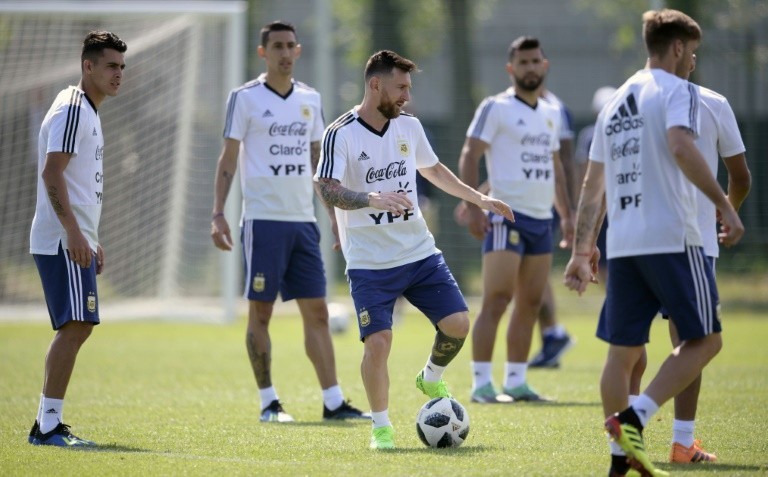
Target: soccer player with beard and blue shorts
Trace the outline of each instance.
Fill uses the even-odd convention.
[[[686,81],[701,39],[699,24],[682,12],[666,9],[643,14],[643,36],[649,56],[647,67],[628,78],[598,115],[586,177],[579,204],[573,252],[565,272],[565,285],[581,294],[596,274],[595,239],[606,208],[608,217],[607,244],[608,282],[597,335],[610,344],[600,383],[606,431],[612,442],[610,475],[623,476],[633,467],[643,475],[668,475],[654,467],[644,447],[642,433],[661,405],[687,388],[722,347],[717,290],[711,265],[704,255],[703,242],[696,218],[697,188],[720,210],[721,231],[718,239],[728,247],[738,242],[745,230],[736,212],[712,174],[694,141],[700,132],[700,101],[696,87]],[[628,407],[630,378],[635,365],[641,360],[652,320],[663,305],[669,311],[682,344],[668,356],[649,385]]]
[[[258,54],[266,62],[267,72],[231,92],[228,101],[224,134],[225,144],[217,165],[211,236],[216,247],[229,252],[232,248],[231,234],[223,209],[239,160],[243,201],[241,237],[245,264],[245,296],[249,301],[246,347],[260,394],[262,422],[290,422],[294,419],[284,410],[272,382],[271,369],[271,342],[268,330],[278,292],[284,301],[295,299],[303,320],[306,352],[313,365],[322,389],[324,419],[370,419],[369,415],[353,407],[346,401],[337,380],[333,346],[329,330],[326,297],[326,283],[320,249],[320,235],[314,213],[312,176],[318,161],[323,124],[320,94],[292,77],[293,67],[301,52],[294,26],[283,22],[272,22],[262,29]]]
[[[469,330],[467,305],[427,226],[417,202],[416,169],[431,183],[450,194],[475,204],[509,220],[514,220],[511,209],[501,201],[485,196],[464,184],[437,159],[418,119],[401,111],[410,98],[411,73],[418,69],[413,62],[385,49],[370,57],[364,70],[365,94],[362,103],[340,117],[329,126],[324,133],[322,155],[315,177],[325,203],[335,207],[342,251],[347,263],[346,271],[356,311],[361,339],[364,345],[361,373],[372,412],[373,425],[370,447],[374,449],[394,449],[394,430],[389,418],[389,377],[387,363],[392,343],[392,317],[394,304],[401,295],[427,316],[437,330],[431,354],[425,366],[416,376],[416,387],[431,398],[451,396],[442,377],[446,367],[457,355]]]
[[[45,377],[37,416],[27,440],[32,444],[73,448],[92,447],[96,443],[74,436],[63,420],[64,399],[79,350],[100,320],[96,276],[102,273],[105,263],[103,250],[99,242],[98,231],[103,199],[103,171],[104,139],[98,109],[107,96],[113,97],[118,94],[125,66],[124,55],[127,49],[126,43],[111,32],[93,31],[84,38],[81,55],[81,80],[77,86],[71,86],[60,92],[44,118],[39,135],[37,201],[30,236],[30,248],[39,272],[52,325],[56,332],[45,359]]]

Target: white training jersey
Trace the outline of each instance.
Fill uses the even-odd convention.
[[[239,155],[240,174],[243,197],[243,219],[274,220],[292,222],[316,222],[314,211],[310,143],[321,140],[324,127],[320,94],[305,84],[294,80],[291,90],[283,97],[265,83],[267,77],[263,74],[257,78],[231,91],[228,99],[224,137],[241,141]]]
[[[608,228],[607,235],[607,258],[667,253],[683,252],[686,245],[703,246],[696,218],[697,209],[695,187],[682,173],[670,151],[667,136],[668,129],[678,126],[688,128],[698,137],[700,129],[699,120],[700,101],[697,90],[688,82],[674,75],[659,69],[647,69],[639,71],[626,81],[598,115],[590,156],[591,160],[604,163],[606,190]]]
[[[355,192],[405,192],[415,207],[397,218],[388,212],[370,207],[353,210],[335,209],[342,251],[347,263],[347,269],[388,269],[421,260],[438,252],[433,236],[429,231],[418,204],[416,180],[416,169],[434,166],[439,162],[427,139],[423,128],[417,117],[404,113],[388,122],[379,133],[359,117],[356,107],[330,125],[324,133],[320,163],[315,178],[329,178],[339,180],[342,186]]]
[[[51,204],[44,181],[41,176],[48,153],[59,152],[71,154],[70,160],[64,172],[69,202],[80,229],[94,253],[98,245],[98,228],[102,207],[104,174],[102,166],[104,143],[100,119],[95,106],[80,88],[70,86],[59,93],[44,118],[38,138],[38,166],[36,211],[32,222],[30,238],[30,254],[57,255],[60,242],[64,249],[68,248],[67,235]]]
[[[576,135],[574,130],[572,117],[569,109],[561,99],[549,90],[545,90],[542,98],[555,106],[560,110],[561,120],[561,124],[559,132],[559,138],[561,141],[568,140],[573,140]]]
[[[506,202],[513,210],[538,219],[551,219],[555,193],[555,178],[552,153],[560,149],[559,137],[561,114],[557,107],[546,101],[538,101],[536,106],[532,107],[516,96],[513,89],[509,88],[505,92],[486,98],[478,107],[467,131],[467,137],[478,139],[488,144],[485,154],[486,165],[491,188],[490,196]]]
[[[719,158],[731,157],[745,152],[745,147],[741,137],[734,113],[725,97],[705,87],[693,85],[699,92],[701,103],[701,128],[699,137],[694,141],[704,157],[712,173],[716,178],[718,168]],[[700,190],[696,189],[698,212],[698,222],[704,246],[704,252],[708,257],[719,257],[719,249],[717,236],[716,207]]]

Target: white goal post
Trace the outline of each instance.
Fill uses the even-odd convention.
[[[47,316],[39,278],[29,250],[29,230],[35,207],[37,163],[37,136],[42,119],[58,91],[80,80],[79,55],[85,33],[97,29],[113,31],[127,43],[126,68],[120,94],[104,102],[99,111],[105,136],[105,193],[99,237],[105,250],[106,267],[99,281],[100,308],[103,318],[139,317],[196,319],[215,322],[230,321],[235,317],[241,270],[240,250],[225,254],[214,248],[209,236],[215,166],[221,147],[227,92],[244,81],[246,50],[246,1],[67,1],[0,1],[0,190],[0,317]],[[236,235],[240,206],[239,187],[233,187],[227,202],[227,217]]]

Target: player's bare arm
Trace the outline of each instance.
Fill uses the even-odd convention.
[[[729,201],[737,212],[743,202],[746,198],[751,188],[751,173],[748,167],[744,152],[736,155],[724,158],[723,161],[728,172],[728,183],[727,196]]]
[[[459,177],[466,185],[480,191],[479,185],[479,172],[480,162],[489,144],[477,138],[468,137],[465,140],[459,159]],[[490,227],[488,219],[481,209],[474,204],[468,202],[464,202],[466,209],[468,230],[472,236],[479,240],[482,240]],[[483,193],[487,193],[486,189]]]
[[[239,152],[240,141],[234,139],[226,138],[222,152],[218,160],[217,165],[214,188],[214,203],[212,215],[212,221],[211,236],[215,246],[220,249],[227,251],[232,250],[233,243],[229,226],[223,212],[225,203],[233,182],[237,166],[237,160]]]
[[[744,227],[738,215],[707,166],[705,161],[695,144],[692,131],[685,127],[673,127],[667,130],[667,137],[670,150],[684,175],[712,201],[720,212],[722,228],[719,237],[720,242],[727,247],[734,245],[740,240],[744,232]]]
[[[449,169],[443,164],[439,162],[432,167],[418,169],[422,176],[444,191],[452,195],[475,205],[481,208],[503,216],[509,220],[514,222],[514,216],[510,207],[505,202],[490,197],[477,191],[463,182]]]
[[[404,213],[405,211],[413,208],[413,204],[405,193],[391,192],[383,192],[379,193],[373,192],[368,193],[353,191],[342,186],[338,180],[327,178],[319,178],[318,182],[323,199],[326,203],[344,210],[354,210],[367,207],[372,207],[377,209],[391,212],[398,215]]]
[[[596,281],[593,270],[595,243],[598,231],[598,222],[602,222],[604,215],[605,194],[603,178],[604,174],[604,167],[602,163],[590,161],[585,178],[576,215],[576,224],[572,254],[565,271],[564,282],[569,289],[576,291],[580,294],[584,292],[588,284]]]
[[[86,268],[90,267],[93,253],[87,240],[83,234],[71,207],[67,186],[64,176],[64,172],[71,159],[71,154],[60,152],[52,152],[47,154],[44,166],[41,175],[51,204],[66,233],[70,258],[80,266]]]
[[[328,204],[323,198],[319,185],[316,181],[313,185],[315,192],[326,210],[328,214],[334,239],[334,243],[332,245],[332,249],[336,251],[341,250],[341,247],[338,230],[338,226],[333,205]],[[315,141],[310,143],[310,155],[312,175],[314,177],[318,166],[321,154],[321,146],[320,141]]]
[[[560,216],[561,226],[561,232],[563,235],[563,239],[560,243],[560,248],[568,248],[573,240],[574,226],[574,216],[573,218],[574,209],[569,192],[568,179],[562,157],[558,151],[553,151],[553,165],[555,177],[555,206]]]

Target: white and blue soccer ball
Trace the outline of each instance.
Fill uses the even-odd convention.
[[[416,423],[417,434],[422,442],[429,447],[439,448],[460,446],[467,438],[470,428],[470,418],[464,407],[457,400],[450,398],[434,398],[423,405],[417,416]]]
[[[332,334],[340,334],[344,333],[348,330],[350,323],[350,313],[348,307],[340,303],[328,303],[329,323],[329,328]]]

